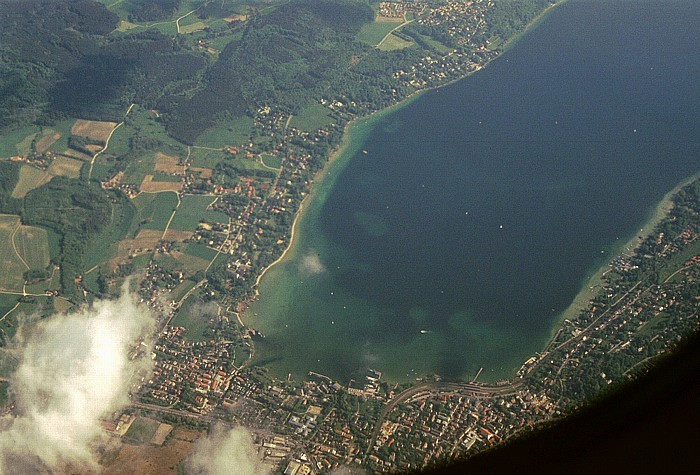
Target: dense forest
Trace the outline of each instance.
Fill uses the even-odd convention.
[[[133,101],[150,107],[164,95],[185,93],[196,85],[208,62],[206,56],[192,52],[156,30],[148,30],[133,34],[110,36],[120,19],[102,4],[89,0],[77,0],[70,2],[54,0],[28,0],[20,2],[0,0],[0,8],[6,20],[4,27],[0,32],[0,128],[32,123],[46,124],[67,116],[97,119],[117,119],[123,114],[124,108]]]
[[[362,25],[372,20],[374,14],[366,3],[352,0],[293,0],[265,14],[256,15],[243,26],[240,39],[231,42],[217,58],[187,46],[186,42],[166,36],[155,30],[140,30],[136,33],[111,35],[119,18],[101,4],[88,0],[72,2],[69,10],[64,2],[54,0],[0,1],[0,5],[12,19],[0,34],[0,128],[32,123],[47,124],[67,116],[104,120],[119,120],[127,106],[133,102],[162,111],[170,133],[183,142],[192,143],[201,132],[219,121],[243,115],[253,115],[258,107],[272,104],[293,114],[318,97],[345,97],[349,100],[379,106],[389,103],[396,85],[391,72],[419,60],[421,51],[414,48],[392,52],[380,51],[354,39]],[[132,13],[140,3],[131,1]]]
[[[24,1],[3,0],[0,4],[0,14],[3,18],[3,27],[0,31],[0,127],[46,120],[54,115],[50,103],[50,90],[74,68],[80,67],[86,57],[96,54],[98,47],[98,39],[112,31],[118,22],[117,15],[109,11],[102,5],[90,0],[77,0],[70,2],[28,0]]]
[[[129,11],[129,19],[132,21],[153,21],[167,19],[181,6],[181,0],[127,0],[127,7]]]

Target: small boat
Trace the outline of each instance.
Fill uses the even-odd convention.
[[[368,150],[364,149],[363,151],[362,149],[362,153],[366,155],[368,154]]]
[[[428,330],[423,329],[421,330],[420,331],[421,334],[427,334],[431,332]]]

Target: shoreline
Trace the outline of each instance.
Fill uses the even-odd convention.
[[[700,178],[700,171],[692,175],[685,178],[663,196],[661,200],[651,209],[646,219],[642,224],[638,232],[634,232],[633,236],[608,250],[611,257],[604,262],[600,267],[585,278],[579,291],[566,309],[560,313],[553,323],[550,335],[546,342],[545,348],[549,345],[561,327],[565,319],[574,320],[580,313],[588,309],[591,301],[596,295],[603,282],[604,277],[610,269],[610,263],[614,258],[623,254],[633,252],[653,232],[657,225],[667,217],[673,206],[673,197],[685,186]]]
[[[331,166],[336,162],[338,158],[342,157],[353,142],[351,137],[353,128],[366,122],[373,122],[380,119],[384,116],[408,105],[425,93],[452,85],[478,72],[503,55],[523,37],[533,30],[555,8],[570,1],[568,0],[560,0],[546,8],[529,23],[525,27],[523,31],[513,36],[505,42],[500,52],[493,58],[488,60],[473,71],[467,72],[464,76],[454,79],[442,84],[415,91],[396,103],[382,109],[376,110],[364,116],[354,118],[344,125],[341,140],[337,148],[330,153],[326,162],[314,177],[310,191],[301,202],[293,220],[290,232],[290,241],[280,256],[274,261],[263,269],[256,279],[254,286],[254,300],[260,296],[259,286],[264,276],[275,266],[283,262],[294,248],[296,244],[294,238],[296,228],[303,214],[307,200],[312,201],[326,178],[329,174]]]
[[[507,40],[503,45],[501,53],[497,57],[511,49],[520,39],[538,26],[552,10],[568,2],[570,0],[558,0],[557,2],[547,7],[529,22],[522,32],[516,34]]]
[[[378,120],[391,113],[410,104],[426,91],[446,86],[446,84],[433,88],[416,91],[395,104],[373,112],[365,116],[354,118],[345,124],[340,142],[337,148],[332,151],[323,167],[314,176],[310,191],[303,199],[295,215],[290,232],[290,240],[283,252],[277,259],[263,269],[256,279],[254,286],[255,300],[260,296],[259,286],[264,276],[275,266],[283,262],[290,254],[298,243],[297,225],[309,207],[307,201],[313,201],[332,171],[332,167],[348,150],[354,143],[352,130],[361,125],[371,125]]]
[[[610,257],[602,264],[584,278],[578,292],[566,309],[559,313],[552,322],[549,334],[541,348],[535,351],[534,356],[540,354],[548,348],[557,336],[562,327],[564,320],[575,321],[581,313],[587,311],[590,307],[591,302],[596,296],[602,286],[604,277],[610,270],[610,265],[613,259],[623,254],[633,253],[639,245],[652,234],[657,225],[669,215],[673,205],[672,199],[682,188],[700,178],[700,171],[681,181],[669,191],[663,195],[662,199],[651,208],[646,219],[641,223],[642,227],[629,238],[616,245],[612,243],[606,251]],[[521,365],[505,371],[507,381],[517,380],[516,373],[523,366]],[[494,384],[497,379],[490,378],[487,373],[481,378],[488,383]]]

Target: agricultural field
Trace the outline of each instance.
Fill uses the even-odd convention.
[[[55,131],[51,129],[49,129],[42,132],[43,135],[41,137],[37,136],[37,140],[35,145],[36,153],[41,155],[50,149],[63,135],[59,132]]]
[[[5,243],[0,249],[0,265],[3,269],[0,273],[0,288],[7,290],[21,291],[25,283],[23,273],[28,270],[43,270],[49,265],[49,248],[46,230],[35,227],[21,225],[19,217],[15,215],[0,215],[0,242]]]
[[[138,232],[134,239],[126,239],[119,242],[118,247],[118,253],[117,257],[118,261],[125,261],[129,258],[133,257],[134,261],[134,266],[137,268],[145,267],[150,259],[150,253],[161,239],[163,233],[159,230],[144,229]],[[141,259],[142,256],[145,262],[141,262],[137,265],[137,259]]]
[[[61,297],[57,297],[53,299],[54,306],[54,310],[59,313],[64,313],[71,309],[75,305],[71,301],[65,298]]]
[[[195,145],[216,148],[223,148],[227,146],[240,146],[248,141],[253,128],[253,119],[244,115],[235,119],[227,123],[216,126],[206,130],[196,140]]]
[[[163,239],[167,241],[180,242],[184,241],[191,238],[195,232],[187,231],[177,230],[170,227],[166,232]]]
[[[39,129],[35,126],[26,126],[4,133],[2,136],[0,142],[0,157],[7,158],[19,155],[22,155],[21,150],[22,146],[20,145],[29,137],[30,142]]]
[[[671,276],[678,269],[682,268],[687,261],[695,256],[700,255],[700,240],[696,240],[696,241],[687,246],[683,251],[673,255],[659,272],[659,280],[662,281],[670,277],[672,282],[682,280],[686,277],[681,273],[676,273],[671,279]]]
[[[314,103],[303,108],[299,114],[294,116],[290,122],[290,126],[291,126],[304,131],[310,132],[334,123],[336,122],[331,116],[331,110],[319,103]]]
[[[135,206],[126,198],[122,197],[117,202],[112,204],[112,214],[110,222],[102,231],[98,237],[88,244],[83,259],[83,264],[86,270],[87,270],[114,257],[118,254],[120,241],[126,238],[132,226],[137,214]]]
[[[196,284],[196,282],[192,280],[186,279],[172,291],[170,296],[173,301],[179,302],[181,298],[185,296]],[[183,262],[183,266],[187,267]],[[201,268],[204,269],[204,267]]]
[[[378,49],[384,51],[390,51],[407,48],[415,44],[411,41],[407,41],[392,33],[379,45],[378,44]]]
[[[153,176],[152,182],[168,182],[177,183],[181,182],[183,178],[180,176],[176,175],[172,175],[161,173],[156,172]]]
[[[47,170],[47,173],[52,176],[65,176],[71,178],[79,178],[82,166],[84,165],[84,162],[66,157],[62,156],[55,158]]]
[[[201,21],[197,21],[197,22],[191,24],[183,25],[181,23],[180,29],[180,33],[183,34],[193,33],[202,30],[207,27],[207,24]]]
[[[50,262],[49,250],[47,234],[46,230],[38,227],[21,225],[14,236],[14,244],[19,255],[31,270],[42,270],[47,268]]]
[[[24,304],[16,304],[6,312],[1,315],[0,316],[2,319],[0,322],[0,338],[4,341],[11,341],[15,334],[16,334],[18,322],[17,319],[18,313],[20,309]]]
[[[162,446],[168,436],[173,430],[173,426],[169,424],[164,423],[160,423],[155,433],[151,439],[150,443],[157,446]]]
[[[159,421],[144,417],[138,417],[131,425],[123,438],[138,444],[142,444],[149,443],[155,434],[160,424]]]
[[[95,162],[93,165],[91,179],[99,181],[106,181],[110,179],[115,175],[115,171],[113,166],[107,163],[103,163]]]
[[[130,151],[130,141],[134,136],[146,137],[158,142],[158,150],[171,155],[180,155],[184,156],[186,153],[186,147],[179,142],[168,135],[163,124],[157,121],[157,117],[155,112],[146,110],[136,104],[131,110],[124,124],[116,130],[110,139],[109,146],[105,155],[121,156]]]
[[[122,156],[130,151],[129,139],[133,136],[135,132],[133,128],[127,125],[123,125],[115,130],[110,139],[109,145],[106,151],[98,157],[96,164],[103,162],[110,156]]]
[[[33,166],[25,164],[20,168],[19,179],[12,193],[12,198],[24,198],[28,192],[43,185],[51,180],[52,176],[48,173]]]
[[[229,218],[226,214],[208,209],[208,206],[214,202],[215,198],[211,196],[201,195],[186,195],[181,198],[181,203],[171,223],[171,228],[175,230],[188,231],[195,231],[202,220],[211,223],[219,223],[228,224]]]
[[[153,175],[155,167],[156,158],[154,153],[145,153],[130,161],[125,171],[122,183],[140,186],[144,181],[148,175]]]
[[[397,27],[398,22],[383,22],[373,21],[375,22],[368,23],[362,26],[356,37],[357,40],[373,46],[377,46],[387,34]]]
[[[66,156],[87,162],[91,161],[93,155],[87,154],[71,148],[68,148],[58,153],[62,155]]]
[[[239,171],[241,175],[245,176],[248,175],[255,175],[255,171],[261,171],[270,172],[271,170],[258,160],[242,158],[235,158],[227,160],[227,161],[232,167]]]
[[[137,211],[137,215],[132,224],[129,234],[134,236],[142,229],[163,231],[177,205],[178,199],[175,193],[169,192],[161,193],[141,193],[133,199],[133,203],[136,207]]]
[[[178,192],[182,190],[184,184],[180,179],[172,180],[170,176],[167,180],[157,181],[154,177],[154,175],[146,175],[139,186],[140,191],[150,193],[167,192],[165,191]]]
[[[185,166],[180,164],[180,157],[173,155],[169,155],[161,152],[157,152],[155,156],[156,161],[155,164],[155,171],[167,174],[172,174],[183,175],[185,171]]]
[[[0,319],[2,318],[10,311],[15,307],[21,296],[22,295],[0,293]],[[2,373],[0,369],[0,377]],[[0,332],[0,337],[2,335]]]
[[[423,35],[419,35],[421,39],[427,43],[432,47],[438,52],[444,54],[450,53],[453,49],[442,43],[434,39],[429,36]]]
[[[209,47],[219,52],[223,51],[226,46],[231,42],[238,39],[243,35],[240,34],[234,34],[228,35],[218,37],[208,42]]]
[[[117,124],[116,122],[96,121],[78,119],[73,126],[70,133],[75,136],[85,137],[91,140],[105,144],[108,138]]]
[[[189,167],[189,171],[194,173],[198,173],[201,179],[208,179],[212,178],[213,174],[213,169],[211,168],[193,167]]]
[[[71,120],[67,120],[58,123],[50,128],[46,128],[32,125],[5,132],[0,138],[0,158],[7,158],[15,156],[27,156],[33,151],[40,155],[48,151],[61,152],[67,148],[67,138],[70,134]]]
[[[172,469],[164,472],[160,467],[173,467],[180,466],[183,462],[194,450],[194,441],[202,435],[202,433],[178,427],[173,432],[170,442],[163,446],[121,444],[116,458],[108,466],[103,468],[102,472],[106,475],[120,475],[126,473],[136,473],[146,475],[161,475],[165,473],[175,473]]]
[[[280,169],[283,161],[283,157],[275,155],[263,154],[262,153],[261,158],[262,163],[267,167],[275,169]]]
[[[120,20],[119,24],[117,28],[117,31],[123,33],[139,27],[139,25],[130,22],[125,20]]]
[[[158,123],[149,111],[134,107],[130,113],[127,122],[116,130],[110,139],[109,146],[96,162],[96,177],[106,179],[110,177],[113,163],[109,161],[111,157],[119,157],[129,154],[128,164],[124,172],[122,183],[139,186],[146,180],[144,191],[153,192],[179,189],[169,185],[161,186],[149,183],[160,181],[146,178],[158,171],[165,173],[184,173],[184,167],[178,163],[188,154],[185,146],[168,136],[162,124]]]
[[[213,169],[216,165],[228,156],[221,149],[214,149],[192,148],[191,153],[191,166],[197,168]]]
[[[3,270],[0,274],[0,288],[6,290],[21,291],[24,284],[23,274],[28,268],[21,259],[12,245],[12,239],[16,229],[19,224],[18,216],[0,215],[0,242],[7,243],[0,248],[0,264]]]
[[[71,134],[71,130],[73,123],[73,119],[65,119],[51,126],[50,130],[52,137],[59,133],[60,137],[52,143],[47,150],[55,153],[59,153],[68,148],[68,139]],[[40,140],[36,148],[39,149]],[[47,140],[45,137],[43,140]],[[39,153],[43,153],[38,150]]]
[[[217,251],[209,247],[199,244],[193,243],[189,243],[185,249],[186,253],[204,260],[210,262],[216,257]]]
[[[24,198],[28,192],[47,183],[55,176],[65,176],[69,178],[79,178],[81,170],[84,162],[79,160],[63,156],[56,157],[46,171],[42,170],[28,164],[24,164],[20,169],[19,179],[12,193],[12,197],[17,198]]]
[[[0,382],[0,408],[4,408],[5,406],[8,402],[9,398],[8,391],[10,388],[10,383],[8,382]]]

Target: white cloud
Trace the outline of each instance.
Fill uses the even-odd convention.
[[[252,438],[248,432],[242,427],[227,430],[220,426],[216,426],[212,431],[210,435],[198,441],[193,453],[187,463],[187,474],[192,475],[228,475],[232,474],[243,475],[261,475],[268,474],[269,470],[258,459]]]
[[[151,369],[150,350],[139,344],[144,337],[152,333],[154,321],[147,308],[137,305],[131,295],[125,290],[118,300],[99,301],[74,313],[55,315],[49,318],[24,324],[15,342],[16,350],[19,355],[19,365],[10,382],[18,414],[5,419],[0,434],[0,473],[18,473],[45,468],[59,470],[68,466],[94,468],[96,464],[93,448],[106,436],[100,426],[99,419],[128,404],[129,387],[137,373]]]

